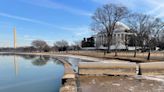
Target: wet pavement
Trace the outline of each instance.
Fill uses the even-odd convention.
[[[147,77],[149,78],[147,80],[146,77],[134,76],[129,77],[127,76],[80,76],[79,79],[80,84],[79,85],[79,92],[164,92],[164,83],[163,79],[159,80],[158,78]]]

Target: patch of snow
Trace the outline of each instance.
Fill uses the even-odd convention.
[[[94,78],[92,81],[92,84],[96,84],[96,80]]]
[[[130,86],[129,91],[132,91],[133,92],[134,88],[135,87],[131,87]]]
[[[115,83],[111,85],[115,86],[120,86],[122,84]]]
[[[164,76],[136,76],[135,78],[137,79],[141,79],[152,80],[162,82],[164,83]]]

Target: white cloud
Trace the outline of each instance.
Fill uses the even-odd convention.
[[[18,20],[28,22],[39,24],[48,26],[53,27],[59,29],[61,29],[61,27],[47,22],[38,20],[25,17],[14,15],[6,13],[0,12],[0,16],[1,16],[9,18]]]
[[[134,8],[136,5],[137,0],[90,0],[93,2],[100,4],[106,4],[110,3],[121,4],[128,6],[126,7]]]
[[[58,9],[66,11],[74,14],[87,16],[91,16],[91,13],[87,11],[79,9],[72,7],[59,3],[56,2],[51,0],[21,0],[19,1],[23,1],[23,2],[38,6],[52,9]]]
[[[164,11],[164,1],[162,0],[145,0],[150,4],[151,4],[152,9],[151,10],[146,13],[148,14],[152,14],[156,16],[154,17],[164,18],[164,14],[163,9]]]
[[[6,13],[0,12],[0,16],[6,17],[18,20],[30,22],[39,24],[50,25],[52,26],[52,24],[46,22],[33,19],[19,16],[14,15]]]
[[[161,5],[157,7],[156,7],[153,9],[147,12],[147,14],[152,14],[159,10],[159,8],[160,10],[162,6]]]
[[[52,46],[54,42],[54,40],[44,39],[40,38],[42,37],[35,36],[25,35],[23,36],[16,39],[18,39],[22,41],[24,41],[24,43],[22,43],[22,45],[19,43],[20,46],[25,46],[23,45],[30,46],[32,41],[37,40],[43,40],[47,42],[48,44]]]
[[[74,36],[81,36],[79,37],[89,36],[91,33],[91,29],[90,31],[89,26],[75,26],[73,27],[62,27],[61,29],[72,32],[76,35]]]
[[[45,25],[57,28],[58,29],[60,29],[66,31],[71,31],[71,32],[75,34],[73,35],[80,36],[85,36],[89,34],[90,34],[91,31],[90,31],[88,26],[83,26],[77,27],[79,26],[66,27],[54,25],[53,24],[42,21],[37,20],[29,18],[18,16],[5,13],[0,12],[0,16],[6,17],[18,20],[29,22],[39,24]],[[29,38],[25,40],[35,40],[33,39],[30,37],[28,37],[28,35],[25,35],[24,38]]]

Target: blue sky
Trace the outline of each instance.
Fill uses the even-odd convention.
[[[91,36],[89,35],[95,34],[94,33],[90,31],[91,15],[93,14],[97,7],[99,7],[107,3],[113,3],[125,5],[131,10],[137,12],[141,12],[153,15],[157,17],[163,18],[164,16],[164,12],[162,11],[164,8],[164,1],[162,0],[0,0],[0,47],[5,46],[13,46],[13,30],[14,26],[16,27],[17,31],[17,41],[18,46],[30,45],[31,41],[35,39],[39,39],[47,41],[51,46],[55,41],[56,41],[64,39],[72,43],[75,41],[81,40],[84,37]]]

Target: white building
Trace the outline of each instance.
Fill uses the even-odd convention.
[[[135,34],[130,32],[130,28],[124,24],[120,22],[117,22],[116,25],[114,32],[113,30],[112,44],[110,48],[111,49],[126,49],[127,46],[126,45],[127,41],[128,43],[129,36],[131,36]],[[107,35],[105,31],[104,32],[100,32],[96,34],[98,35],[95,35],[95,44],[97,48],[102,49],[106,49],[107,47]]]

